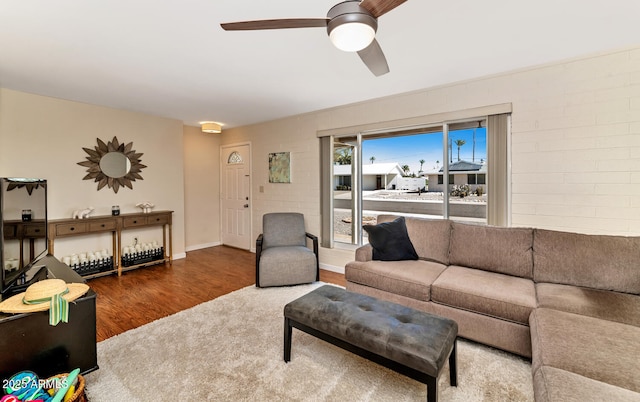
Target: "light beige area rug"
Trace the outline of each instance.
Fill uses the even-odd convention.
[[[248,287],[98,343],[98,362],[100,369],[86,376],[86,391],[90,402],[136,401],[425,401],[427,386],[296,330],[293,330],[292,359],[288,364],[283,361],[283,308],[285,304],[321,285],[314,284],[293,287],[260,289]],[[439,401],[530,401],[534,399],[530,364],[524,359],[484,346],[462,340],[458,344],[458,387],[449,386],[448,365],[439,379]]]

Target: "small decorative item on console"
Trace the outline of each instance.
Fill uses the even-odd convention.
[[[87,208],[80,210],[74,210],[72,216],[73,219],[83,219],[88,218],[90,214],[94,211],[94,207],[91,206]]]
[[[32,220],[32,213],[31,209],[24,209],[26,210],[22,210],[22,221],[24,222],[28,222]]]
[[[149,201],[144,201],[146,202],[142,202],[135,205],[140,208],[141,208],[143,213],[147,213],[151,212],[152,208],[156,207],[155,206],[154,204]]]

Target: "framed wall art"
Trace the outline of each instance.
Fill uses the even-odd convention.
[[[269,183],[291,183],[290,166],[291,161],[290,158],[290,152],[278,152],[274,153],[269,153]]]

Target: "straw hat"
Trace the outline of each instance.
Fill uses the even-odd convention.
[[[0,312],[11,313],[26,313],[44,311],[48,310],[56,303],[62,303],[68,305],[68,303],[79,298],[89,290],[89,286],[82,283],[66,283],[60,279],[46,279],[37,282],[29,286],[25,292],[15,295],[0,303]],[[66,322],[64,315],[61,319]]]

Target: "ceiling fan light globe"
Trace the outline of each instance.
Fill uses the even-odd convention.
[[[375,37],[375,29],[371,26],[367,24],[359,22],[350,22],[337,26],[331,30],[329,37],[334,46],[343,51],[350,52],[357,52],[369,46]]]

